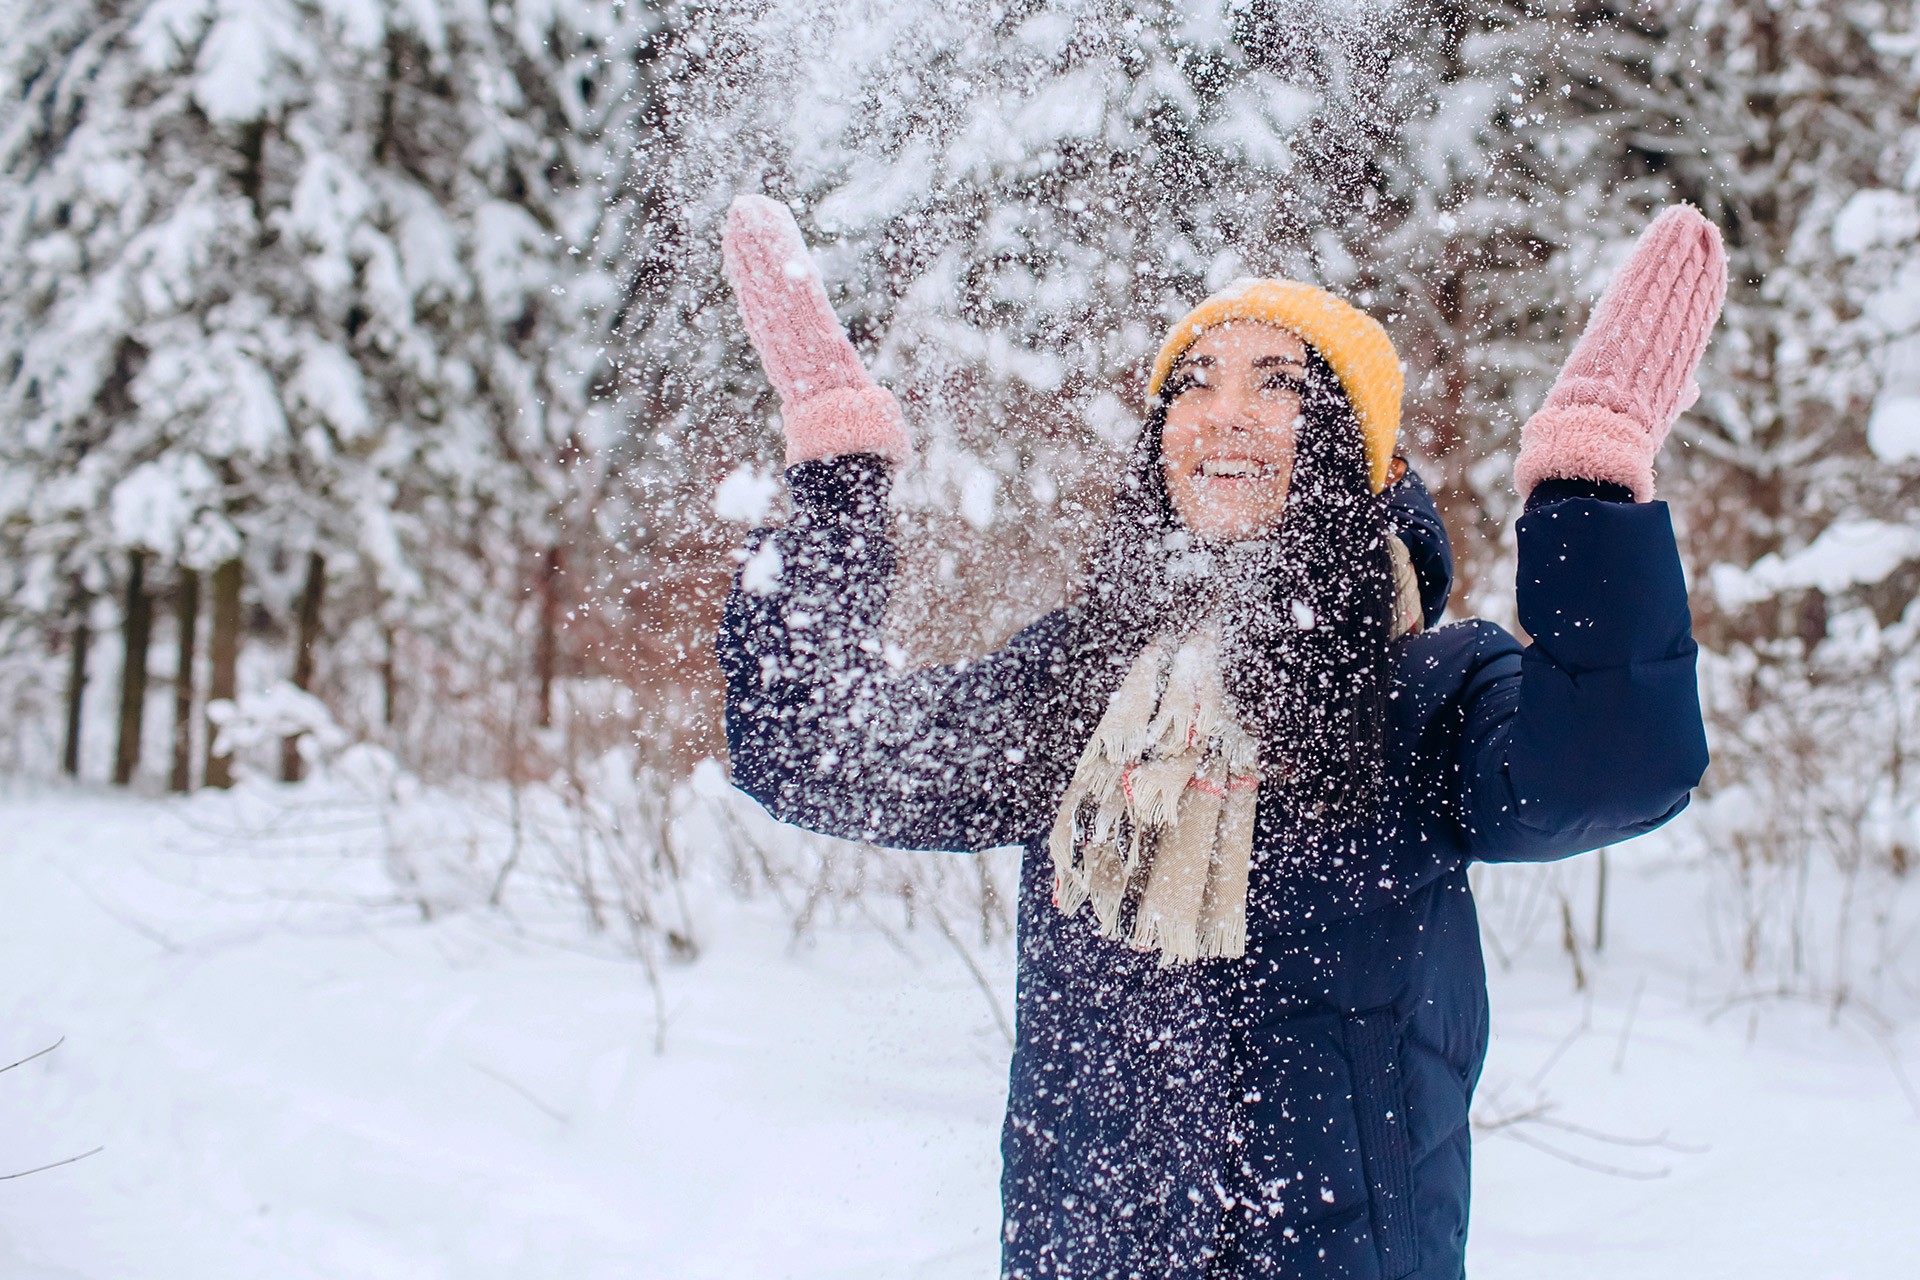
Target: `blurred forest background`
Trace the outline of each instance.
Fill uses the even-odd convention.
[[[745,527],[779,501],[777,412],[719,274],[718,222],[734,193],[766,190],[794,206],[857,345],[907,405],[919,452],[901,487],[900,637],[923,660],[981,651],[1063,597],[1134,429],[1146,363],[1166,320],[1235,275],[1285,273],[1329,286],[1383,319],[1409,366],[1407,446],[1444,505],[1463,568],[1452,612],[1511,620],[1511,460],[1520,423],[1541,398],[1611,270],[1652,210],[1691,200],[1724,230],[1733,266],[1726,318],[1660,468],[1690,571],[1716,761],[1688,831],[1738,904],[1726,941],[1750,973],[1836,996],[1900,970],[1901,941],[1884,925],[1920,847],[1920,346],[1920,5],[1884,0],[1023,2],[795,0],[0,0],[0,772],[180,791],[359,767],[392,797],[434,787],[496,797],[517,835],[465,880],[498,898],[531,812],[595,836],[574,873],[597,916],[611,902],[648,954],[694,946],[668,904],[686,868],[666,820],[701,761],[723,754],[711,633]],[[929,862],[833,858],[845,892],[916,892]],[[1571,952],[1604,932],[1561,903]],[[991,937],[996,899],[984,870],[974,900]]]

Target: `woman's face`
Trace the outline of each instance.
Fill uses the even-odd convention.
[[[1169,374],[1170,395],[1160,457],[1174,511],[1193,534],[1208,540],[1235,541],[1263,536],[1279,525],[1292,474],[1307,374],[1305,342],[1292,332],[1256,322],[1235,322],[1204,332],[1185,352]]]

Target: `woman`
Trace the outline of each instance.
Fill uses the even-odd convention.
[[[832,314],[792,218],[773,201],[747,196],[729,213],[725,257],[748,331],[782,400],[794,514],[785,529],[757,534],[718,637],[734,782],[782,819],[821,833],[901,847],[956,850],[1025,845],[1019,904],[1018,1031],[1003,1138],[1003,1273],[1010,1277],[1460,1277],[1469,1191],[1469,1102],[1487,1046],[1486,986],[1466,868],[1474,860],[1552,859],[1643,834],[1679,812],[1707,764],[1684,585],[1667,509],[1652,500],[1653,456],[1692,392],[1692,376],[1725,293],[1719,236],[1691,208],[1668,209],[1645,233],[1521,442],[1518,607],[1530,646],[1479,620],[1428,630],[1446,604],[1451,560],[1434,504],[1394,455],[1401,387],[1398,358],[1380,325],[1327,293],[1289,281],[1247,281],[1207,301],[1171,329],[1148,386],[1148,418],[1076,599],[981,660],[917,672],[894,669],[879,642],[895,560],[887,520],[889,476],[908,452],[898,405],[869,379]]]

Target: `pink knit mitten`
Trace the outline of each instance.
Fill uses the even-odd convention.
[[[728,212],[722,242],[725,274],[735,293],[749,337],[782,403],[787,465],[851,453],[875,453],[901,464],[909,451],[903,415],[893,395],[872,381],[832,310],[822,282],[799,229],[787,207],[762,195],[736,197]]]
[[[1630,489],[1637,501],[1650,501],[1654,492],[1653,460],[1676,418],[1699,397],[1694,374],[1724,300],[1728,282],[1725,258],[1718,230],[1693,208],[1682,204],[1663,211],[1642,233],[1639,244],[1603,297],[1541,408],[1524,425],[1514,479],[1523,499],[1541,479],[1578,479],[1617,483]]]

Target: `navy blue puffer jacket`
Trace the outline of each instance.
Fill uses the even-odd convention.
[[[794,519],[784,530],[756,534],[716,643],[727,682],[727,731],[735,783],[781,819],[818,832],[898,847],[963,851],[1025,845],[1019,902],[1018,1023],[1003,1141],[1003,1273],[1009,1277],[1336,1277],[1461,1277],[1470,1191],[1468,1107],[1488,1042],[1485,977],[1466,867],[1474,860],[1553,859],[1643,834],[1680,811],[1706,765],[1689,609],[1666,507],[1541,494],[1519,524],[1518,606],[1531,646],[1483,620],[1444,626],[1395,641],[1387,772],[1392,798],[1377,824],[1305,853],[1263,791],[1256,827],[1246,956],[1165,969],[1054,907],[1046,835],[1074,759],[1039,758],[1068,660],[1069,617],[1051,613],[981,660],[916,672],[894,669],[879,638],[895,561],[886,528],[887,473],[877,458],[851,457],[793,467]],[[1438,514],[1416,477],[1388,490],[1395,524],[1413,551],[1430,623],[1444,607],[1451,564]]]

